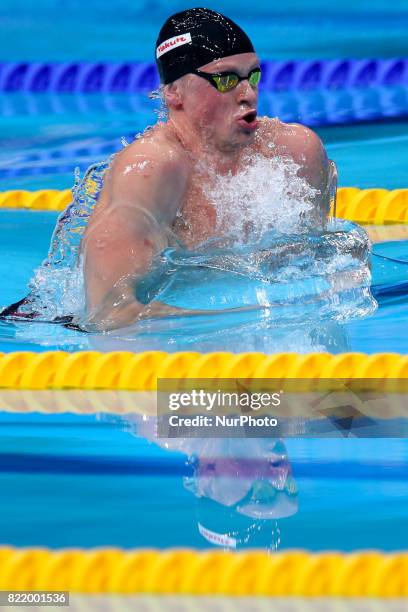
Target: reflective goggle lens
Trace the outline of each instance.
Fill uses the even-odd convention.
[[[237,74],[233,73],[228,73],[220,75],[211,75],[216,85],[218,91],[222,93],[229,91],[236,87],[241,79]],[[248,78],[247,76],[249,82],[252,87],[257,87],[260,81],[261,77],[261,73],[260,69],[255,69],[249,73]]]
[[[217,86],[218,91],[223,92],[228,91],[232,89],[237,85],[239,80],[237,75],[233,73],[229,74],[213,76],[213,78]]]
[[[259,69],[250,73],[249,78],[249,82],[252,87],[257,87],[260,81],[261,77],[261,72]]]

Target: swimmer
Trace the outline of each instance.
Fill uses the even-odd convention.
[[[227,229],[217,226],[216,210],[207,195],[213,177],[234,176],[243,171],[253,156],[288,158],[299,166],[298,175],[315,190],[313,205],[318,226],[327,216],[329,205],[328,191],[329,167],[327,156],[319,138],[312,130],[297,124],[285,124],[276,118],[258,117],[258,87],[261,77],[260,61],[247,34],[229,18],[206,8],[193,8],[170,16],[161,29],[156,43],[155,54],[168,116],[166,122],[159,122],[116,155],[104,177],[103,187],[96,206],[90,217],[81,245],[86,298],[86,313],[79,323],[81,327],[91,331],[103,331],[124,327],[144,318],[188,313],[155,300],[146,306],[135,298],[135,285],[148,271],[154,257],[169,245],[168,238],[171,233],[189,249]]]
[[[324,216],[328,214],[328,202],[322,196],[326,190],[328,178],[328,160],[320,139],[312,130],[297,124],[285,124],[276,119],[258,118],[258,85],[261,78],[260,61],[249,38],[243,30],[229,18],[206,8],[194,8],[176,14],[167,19],[159,34],[156,46],[156,59],[168,113],[168,120],[155,126],[117,155],[108,171],[97,207],[91,217],[83,241],[84,265],[87,305],[87,326],[105,330],[128,325],[141,318],[185,312],[158,302],[153,302],[147,307],[135,300],[135,282],[146,273],[153,256],[165,245],[166,227],[171,229],[190,248],[215,234],[215,209],[205,197],[205,186],[211,175],[238,174],[251,152],[265,156],[288,156],[301,167],[298,173],[316,190],[316,210]]]

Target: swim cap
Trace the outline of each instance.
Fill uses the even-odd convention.
[[[254,52],[254,48],[249,38],[245,33],[235,22],[221,14],[206,8],[193,8],[175,14],[168,18],[160,31],[156,44],[156,60],[162,84],[169,84],[182,76],[215,60],[232,55],[250,52]]]

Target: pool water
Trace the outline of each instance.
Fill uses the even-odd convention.
[[[21,546],[82,547],[105,546],[137,547],[210,546],[198,533],[198,500],[182,483],[192,472],[185,453],[167,450],[135,431],[131,424],[117,417],[64,414],[12,413],[1,411],[0,486],[3,493],[0,509],[0,543]],[[374,314],[342,324],[319,321],[301,326],[276,326],[258,313],[186,318],[160,323],[143,322],[136,330],[92,336],[49,324],[0,322],[0,351],[33,350],[168,350],[298,352],[391,351],[407,354],[408,298],[408,240],[388,240],[373,245],[372,290],[380,306]],[[285,441],[298,492],[298,512],[269,525],[262,545],[315,550],[407,549],[408,447],[405,439],[355,439],[352,434],[348,439],[290,439]],[[65,189],[73,186],[75,166],[82,170],[122,148],[121,137],[129,140],[157,120],[157,103],[141,92],[130,95],[52,95],[0,93],[0,189]],[[152,61],[152,45],[159,25],[171,10],[181,10],[185,3],[153,1],[103,3],[98,0],[64,3],[62,20],[60,3],[53,0],[4,0],[0,8],[0,18],[4,25],[1,61]],[[261,56],[266,59],[399,57],[407,55],[408,8],[406,2],[350,0],[331,6],[324,0],[288,0],[284,6],[263,0],[249,13],[247,3],[226,1],[215,6],[241,23],[254,39]],[[408,131],[407,113],[392,120],[328,126],[319,109],[307,114],[339,169],[339,186],[394,189],[407,187]],[[44,260],[57,215],[52,212],[0,210],[0,307],[21,298],[34,269]],[[261,93],[260,112],[302,122],[302,110],[314,105],[320,93],[303,91],[294,95]],[[347,91],[342,104],[375,107],[384,91]],[[408,109],[408,86],[403,86],[385,101]]]
[[[0,460],[0,485],[4,493],[0,511],[0,542],[22,546],[43,545],[53,547],[89,546],[156,547],[186,546],[205,548],[208,544],[199,534],[197,526],[197,498],[183,486],[182,477],[192,473],[183,453],[166,450],[128,431],[127,423],[119,419],[72,415],[4,414],[0,418],[2,441]],[[406,441],[401,439],[373,440],[354,439],[306,440],[287,439],[286,444],[293,474],[299,490],[298,512],[269,526],[263,544],[269,546],[273,529],[281,531],[279,549],[302,547],[312,550],[351,550],[361,548],[377,548],[385,550],[402,550],[408,548],[408,536],[405,528],[408,497],[408,454]]]
[[[75,0],[63,4],[63,19],[58,19],[58,28],[54,23],[61,4],[54,0],[2,0],[0,11],[1,21],[8,26],[4,30],[2,59],[6,61],[72,61],[79,60],[106,61],[151,60],[158,29],[170,13],[184,10],[188,4],[180,0],[173,0],[171,5],[163,0],[145,0],[138,2],[118,0],[113,4],[95,0],[89,0],[86,4]],[[210,0],[204,6],[225,13],[238,22],[256,42],[256,47],[261,56],[276,59],[365,57],[397,57],[407,55],[406,33],[408,22],[408,10],[405,0],[394,0],[393,4],[385,0],[375,0],[369,3],[365,0],[344,0],[340,3],[329,3],[324,0],[311,0],[306,4],[301,0],[288,0],[283,4],[260,0],[250,10],[245,0],[225,0],[214,2]]]
[[[261,311],[204,316],[180,317],[170,320],[144,322],[132,328],[106,334],[84,334],[54,324],[26,322],[0,322],[0,350],[7,352],[15,350],[83,350],[87,349],[106,350],[166,350],[170,352],[181,350],[198,350],[208,351],[229,350],[235,353],[250,350],[272,353],[285,351],[312,352],[326,350],[333,353],[356,351],[371,353],[385,351],[407,353],[406,339],[400,330],[408,322],[408,301],[406,295],[408,283],[408,240],[381,242],[374,245],[372,260],[372,290],[380,307],[373,314],[363,319],[355,319],[343,324],[322,320],[305,322],[303,326],[304,334],[299,338],[299,322],[276,325],[276,321]],[[0,212],[0,228],[4,237],[0,247],[0,270],[3,274],[1,303],[5,305],[21,298],[34,269],[40,264],[46,252],[57,217],[57,213],[37,211],[4,211]],[[10,274],[9,260],[14,262],[13,274]]]

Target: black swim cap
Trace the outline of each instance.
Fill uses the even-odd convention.
[[[249,38],[245,33],[235,22],[221,14],[206,8],[193,8],[175,14],[168,18],[160,31],[156,44],[156,60],[162,84],[168,84],[196,69],[213,61],[227,56],[255,51]]]

